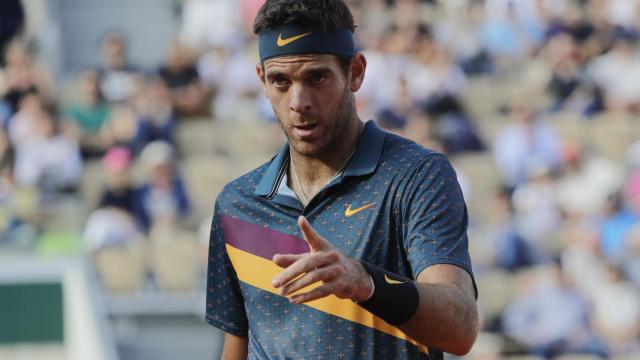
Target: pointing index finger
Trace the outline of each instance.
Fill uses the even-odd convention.
[[[322,250],[331,247],[331,245],[315,231],[304,216],[300,216],[298,219],[298,224],[302,232],[304,240],[308,243],[312,252]]]

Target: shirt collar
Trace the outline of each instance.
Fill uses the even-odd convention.
[[[362,176],[371,174],[376,170],[382,151],[384,141],[385,133],[384,131],[378,128],[373,120],[366,121],[366,123],[357,144],[356,149],[351,159],[344,170],[343,174],[344,177],[353,176]]]
[[[352,176],[357,177],[371,174],[376,170],[382,151],[385,134],[385,132],[377,127],[374,121],[369,120],[365,125],[353,155],[349,161],[343,172],[343,178]],[[289,146],[287,142],[273,159],[268,166],[263,177],[256,187],[255,194],[261,196],[273,197],[277,193],[279,185],[286,172],[289,159]]]

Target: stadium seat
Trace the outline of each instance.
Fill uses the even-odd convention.
[[[145,265],[143,248],[135,246],[112,246],[103,248],[95,252],[93,256],[95,266],[104,288],[111,293],[132,293],[141,289],[143,285],[145,276]]]
[[[199,281],[198,275],[201,273],[201,264],[198,260],[197,252],[198,250],[194,234],[162,225],[153,229],[150,236],[150,258],[149,264],[154,274],[157,285],[161,290],[169,292],[190,292],[195,291]]]

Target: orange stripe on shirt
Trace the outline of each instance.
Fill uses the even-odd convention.
[[[387,334],[407,341],[418,347],[421,352],[428,354],[428,349],[414,340],[410,338],[396,327],[390,325],[383,320],[364,309],[350,300],[338,298],[332,294],[326,297],[305,303],[305,305],[315,309],[368,327]],[[272,286],[271,281],[278,274],[284,270],[271,261],[236,248],[226,243],[227,252],[240,281],[274,294],[279,295],[278,290]],[[320,285],[313,284],[298,291],[297,293],[306,292]]]

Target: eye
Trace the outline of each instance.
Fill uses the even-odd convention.
[[[272,82],[274,86],[281,88],[288,86],[288,81],[285,77],[281,76],[277,76],[273,78]]]
[[[326,80],[326,76],[323,74],[315,74],[310,77],[311,82],[315,84],[319,84]]]

